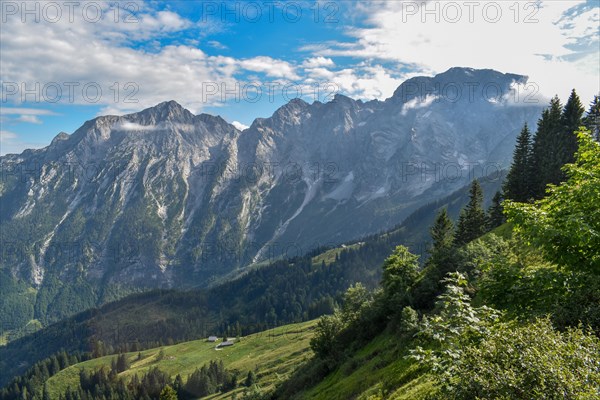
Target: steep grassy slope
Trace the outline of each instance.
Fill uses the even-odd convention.
[[[302,399],[323,400],[344,400],[348,399],[367,400],[391,399],[398,400],[423,400],[428,398],[436,389],[429,375],[419,368],[414,361],[406,358],[410,342],[401,338],[398,334],[387,329],[351,355],[341,364],[321,379],[313,380],[320,374],[315,374],[315,369],[319,369],[319,361],[314,359],[296,371],[286,383],[273,395],[273,399],[298,400]]]
[[[401,344],[392,335],[384,334],[376,338],[353,357],[347,361],[334,373],[317,385],[294,397],[294,399],[304,399],[327,400],[356,398],[357,399],[367,399],[371,396],[400,400],[414,400],[425,399],[435,388],[428,379],[413,362],[404,358],[405,352],[400,348]]]
[[[204,340],[191,341],[142,351],[140,360],[137,352],[126,353],[131,365],[129,369],[119,375],[127,379],[136,374],[141,376],[151,368],[157,367],[175,377],[178,373],[185,379],[197,368],[214,360],[223,360],[225,367],[229,370],[239,370],[241,379],[250,371],[255,371],[257,375],[257,385],[264,391],[270,391],[278,381],[283,380],[300,365],[313,355],[308,344],[314,332],[315,320],[303,323],[287,325],[243,337],[233,346],[215,350],[215,344]],[[52,398],[56,398],[69,387],[73,388],[78,386],[80,369],[93,370],[104,366],[110,368],[114,356],[106,356],[73,365],[47,380],[47,387]],[[225,395],[212,395],[211,399],[230,398],[232,391]],[[158,358],[162,349],[164,355],[162,359]],[[244,390],[240,387],[237,391]]]

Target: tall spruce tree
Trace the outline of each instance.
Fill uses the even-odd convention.
[[[578,140],[575,132],[583,125],[582,118],[585,110],[574,88],[573,89],[561,115],[561,137],[560,137],[563,147],[563,151],[559,152],[561,167],[565,164],[574,162],[576,153],[578,148]],[[561,169],[560,178],[561,182],[566,180],[566,175]]]
[[[532,151],[531,134],[526,123],[518,137],[513,156],[512,164],[503,187],[506,198],[518,202],[526,202],[532,197],[533,193],[532,170],[531,172],[532,162]]]
[[[497,191],[492,199],[492,203],[487,213],[487,221],[488,229],[491,230],[501,225],[505,222],[505,217],[503,212],[503,208],[502,204],[503,196],[501,192]]]
[[[430,231],[432,242],[432,246],[429,251],[432,257],[434,257],[441,252],[452,247],[454,236],[454,228],[453,223],[448,214],[446,208],[443,208],[437,215],[433,225],[431,226]]]
[[[583,122],[586,127],[590,130],[592,136],[595,140],[600,142],[600,96],[594,96],[594,100],[591,102],[590,107]]]
[[[561,168],[562,167],[561,158],[557,154],[564,151],[563,143],[560,139],[562,111],[562,106],[557,95],[550,102],[550,107],[542,112],[542,117],[538,120],[537,131],[534,138],[532,148],[532,189],[534,198],[537,199],[544,197],[546,187],[548,183],[559,183],[562,175]]]
[[[463,245],[479,237],[485,233],[486,229],[486,216],[482,207],[483,197],[483,193],[480,185],[478,181],[474,180],[470,188],[470,198],[469,202],[461,212],[457,225],[455,240],[455,244],[459,246]]]
[[[436,296],[443,290],[443,284],[441,281],[447,273],[455,271],[459,269],[461,260],[458,252],[454,245],[454,226],[453,222],[449,216],[446,208],[442,208],[438,213],[434,221],[429,230],[432,241],[432,245],[428,250],[430,256],[425,263],[423,277],[415,287],[414,291],[414,295],[412,299],[414,306],[420,309],[431,309],[434,305]]]

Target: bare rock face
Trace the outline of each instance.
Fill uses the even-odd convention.
[[[535,124],[542,105],[517,103],[511,97],[511,87],[527,82],[527,77],[486,70],[455,68],[434,77],[417,77],[404,82],[388,100],[361,102],[339,95],[327,104],[296,99],[277,110],[270,118],[258,119],[243,133],[219,117],[193,114],[172,100],[134,114],[122,116],[103,116],[87,122],[73,134],[60,133],[47,148],[2,157],[0,233],[4,249],[1,265],[48,296],[43,312],[50,312],[58,292],[45,287],[87,287],[96,303],[108,300],[142,288],[202,286],[252,262],[302,254],[318,246],[340,243],[394,226],[417,207],[447,195],[477,177],[488,175],[509,165],[516,136],[524,123]]]

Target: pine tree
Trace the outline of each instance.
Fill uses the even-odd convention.
[[[600,96],[594,96],[594,100],[592,102],[584,120],[584,124],[591,132],[592,136],[595,140],[600,142]]]
[[[182,393],[182,388],[183,390],[184,384],[182,378],[180,374],[177,374],[173,384],[173,388],[177,393],[178,395]]]
[[[454,239],[454,228],[453,223],[448,214],[446,208],[443,208],[437,215],[434,224],[431,226],[430,231],[432,242],[432,247],[429,252],[433,258],[442,251],[451,247]]]
[[[162,390],[160,394],[160,400],[177,400],[178,398],[176,391],[170,386],[166,385]]]
[[[505,222],[505,217],[503,213],[503,209],[502,202],[503,198],[502,193],[498,191],[494,196],[492,200],[492,204],[488,210],[487,217],[488,229],[491,230],[501,225]]]
[[[455,240],[455,244],[459,246],[463,245],[479,237],[485,233],[486,227],[486,218],[485,213],[482,207],[483,197],[483,193],[480,185],[478,181],[474,180],[470,189],[470,199],[468,204],[461,212],[457,225]]]
[[[527,202],[531,197],[533,193],[532,186],[532,175],[531,171],[532,159],[532,151],[531,134],[526,123],[517,139],[517,143],[513,155],[513,161],[505,182],[503,188],[506,198],[518,202]]]
[[[421,308],[428,308],[433,305],[435,297],[441,289],[440,281],[447,272],[456,270],[457,266],[457,252],[454,246],[454,225],[447,212],[445,207],[437,214],[436,218],[429,231],[432,239],[432,245],[429,250],[430,256],[425,263],[424,268],[428,271],[425,275],[423,280],[419,284],[414,299],[420,299],[413,305]]]
[[[561,167],[565,164],[574,162],[576,153],[578,148],[578,141],[575,132],[579,129],[582,124],[582,118],[585,110],[575,90],[573,89],[561,115],[561,139],[563,146],[563,151],[558,153],[561,157]],[[562,170],[561,173],[560,182],[566,180],[566,176]]]
[[[247,387],[251,387],[256,382],[256,378],[254,372],[250,371],[248,373],[245,381],[244,384]]]
[[[51,397],[48,390],[47,385],[48,384],[44,383],[42,396],[42,400],[50,400],[51,398]]]
[[[558,153],[564,151],[563,143],[560,139],[562,108],[559,98],[556,95],[550,102],[550,107],[542,112],[542,115],[538,122],[537,130],[533,141],[532,152],[532,189],[534,198],[537,199],[544,197],[547,183],[559,184],[562,174],[561,169],[562,165]]]
[[[117,359],[116,364],[116,371],[119,373],[129,369],[130,365],[129,361],[126,355],[124,354],[120,354]]]
[[[52,356],[51,358],[50,367],[49,371],[50,375],[54,375],[58,373],[61,369],[60,363],[56,357],[56,356]]]

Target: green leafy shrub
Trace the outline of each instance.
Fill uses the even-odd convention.
[[[546,400],[593,399],[600,399],[600,342],[598,338],[578,328],[569,330],[563,333],[554,330],[548,319],[541,319],[523,326],[512,324],[499,324],[491,334],[478,343],[464,347],[460,355],[449,368],[447,374],[443,376],[443,398],[462,399],[525,399],[529,400],[542,399]]]
[[[414,333],[418,328],[419,318],[418,313],[414,309],[409,306],[403,308],[400,314],[400,321],[399,328],[400,332],[407,334]]]
[[[471,305],[471,298],[464,292],[468,281],[463,274],[457,272],[449,274],[443,281],[446,285],[446,291],[438,297],[435,314],[425,315],[420,322],[418,336],[427,344],[428,348],[418,346],[410,352],[410,357],[416,360],[421,364],[430,368],[433,372],[441,375],[445,374],[454,362],[461,357],[462,349],[466,344],[476,342],[488,336],[492,325],[498,320],[500,315],[499,311],[486,306],[476,308]]]
[[[336,355],[339,351],[336,341],[338,333],[342,330],[343,324],[338,313],[334,314],[321,317],[316,327],[315,336],[310,340],[310,345],[316,356],[325,360],[330,358],[334,361],[336,361]]]
[[[383,267],[382,285],[384,298],[387,306],[391,314],[400,311],[403,306],[410,304],[410,290],[417,280],[419,267],[418,262],[419,257],[410,253],[407,247],[403,246],[397,246],[392,254],[385,261]]]
[[[362,310],[369,306],[373,296],[362,283],[359,282],[349,287],[344,295],[343,303],[341,311],[341,319],[346,324],[351,323],[357,320],[361,317]]]

